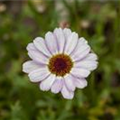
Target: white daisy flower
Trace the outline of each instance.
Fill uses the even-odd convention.
[[[83,37],[79,38],[78,39],[78,34],[75,32],[71,32],[71,30],[67,28],[61,29],[62,28],[57,28],[52,32],[47,32],[45,36],[45,39],[41,37],[38,37],[34,39],[33,43],[29,43],[27,47],[28,54],[29,56],[32,60],[28,61],[23,64],[23,71],[28,74],[29,77],[31,82],[38,82],[41,90],[46,91],[51,90],[51,92],[56,93],[62,92],[61,93],[65,99],[72,99],[74,96],[74,92],[76,88],[80,88],[81,89],[87,86],[87,82],[86,79],[92,70],[96,69],[98,64],[97,60],[97,56],[96,54],[91,52],[91,49],[87,42]]]

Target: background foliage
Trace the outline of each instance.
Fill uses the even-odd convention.
[[[28,2],[24,1],[20,1],[16,2],[14,1],[0,2],[0,120],[69,120],[120,120],[120,2],[116,1],[112,1],[102,2],[89,1],[84,2],[76,0],[62,0],[61,3],[57,1],[42,0],[36,1],[33,0]],[[66,100],[62,98],[60,94],[55,95],[50,92],[43,92],[39,90],[38,85],[30,82],[26,74],[22,73],[22,66],[23,62],[29,59],[26,49],[27,44],[32,41],[35,37],[39,36],[43,36],[46,32],[60,26],[68,26],[74,31],[78,32],[80,36],[84,36],[88,41],[91,46],[95,52],[99,57],[99,65],[98,69],[91,74],[87,79],[88,81],[88,85],[85,89],[81,90],[76,90],[75,96],[73,100]],[[62,6],[62,11],[57,9]]]

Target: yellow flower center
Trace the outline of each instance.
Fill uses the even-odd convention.
[[[62,54],[56,54],[58,55],[54,55],[54,56],[50,58],[48,66],[49,71],[57,76],[62,76],[62,77],[66,75],[68,72],[69,74],[73,66],[73,63],[71,59],[68,55]]]

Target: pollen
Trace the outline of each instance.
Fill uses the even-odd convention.
[[[52,56],[49,61],[48,67],[49,71],[57,76],[62,76],[62,77],[69,73],[70,73],[71,69],[72,69],[73,65],[72,59],[67,55],[63,54],[59,54]]]

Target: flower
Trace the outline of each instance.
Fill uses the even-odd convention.
[[[81,89],[87,86],[87,82],[86,79],[90,73],[92,71],[97,68],[97,64],[98,64],[97,60],[97,56],[95,53],[91,52],[91,49],[87,42],[83,37],[79,38],[77,33],[75,32],[71,32],[71,30],[67,28],[61,29],[62,28],[57,28],[52,32],[47,32],[45,36],[45,39],[41,37],[38,37],[33,40],[33,43],[29,43],[27,47],[28,54],[29,56],[32,60],[28,61],[23,64],[23,71],[28,74],[29,77],[31,82],[35,82],[39,83],[39,86],[41,90],[46,91],[51,90],[51,92],[56,93],[62,92],[61,93],[65,99],[72,99],[74,96],[74,92],[76,88],[80,88]]]

